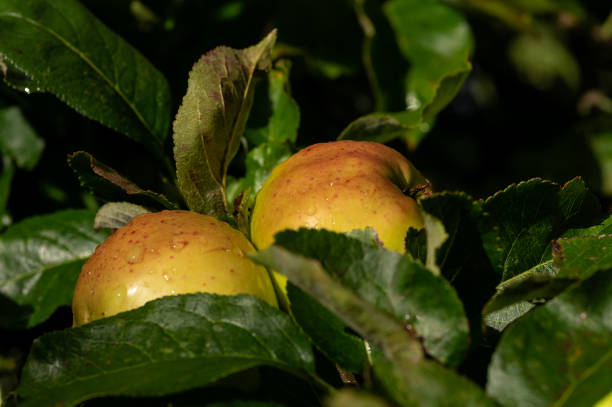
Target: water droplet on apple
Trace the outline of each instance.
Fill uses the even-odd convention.
[[[165,273],[163,273],[162,276],[166,281],[169,281],[169,276]]]
[[[142,246],[138,245],[131,247],[126,253],[125,257],[126,261],[130,264],[133,264],[138,263],[142,261],[144,256],[144,250]]]
[[[180,236],[175,236],[171,239],[170,246],[172,250],[178,251],[182,250],[188,243],[188,241],[184,240],[185,239]]]
[[[311,206],[306,209],[305,214],[308,216],[313,216],[317,212],[317,208],[315,206]]]

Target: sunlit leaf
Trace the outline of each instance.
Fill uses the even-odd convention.
[[[239,146],[253,101],[256,72],[270,67],[270,53],[276,39],[276,30],[272,32],[258,44],[242,50],[237,50],[226,47],[218,47],[204,55],[193,67],[190,73],[187,92],[179,109],[174,124],[174,153],[177,169],[178,184],[187,203],[192,210],[214,216],[221,217],[232,214],[225,197],[226,171]]]
[[[34,80],[46,91],[52,93],[80,113],[126,135],[143,144],[160,157],[164,140],[167,136],[170,122],[170,95],[166,79],[135,49],[103,24],[76,0],[34,0],[25,2],[20,0],[5,0],[0,3],[0,38],[4,39],[0,44],[0,55]]]
[[[221,296],[205,293],[166,297],[147,303],[141,308],[92,322],[81,327],[45,334],[35,342],[26,363],[18,391],[22,406],[61,405],[74,406],[85,400],[106,395],[155,396],[170,394],[206,385],[231,374],[254,366],[267,365],[302,374],[314,374],[313,356],[307,340],[286,314],[251,295]]]

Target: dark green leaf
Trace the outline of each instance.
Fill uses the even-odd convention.
[[[11,220],[10,216],[7,212],[7,205],[13,178],[15,171],[15,166],[12,160],[7,156],[0,154],[0,158],[2,161],[2,171],[0,174],[0,231],[2,231],[4,227],[10,224]]]
[[[424,358],[415,341],[411,340],[405,329],[385,313],[377,310],[345,287],[332,279],[325,272],[319,262],[293,253],[279,246],[274,245],[251,256],[257,261],[283,273],[291,281],[320,301],[339,316],[356,331],[372,344],[380,348],[382,353],[374,349],[374,373],[384,389],[399,405],[447,405],[447,404],[484,406],[492,404],[477,386],[434,362]]]
[[[96,214],[94,222],[94,228],[97,229],[101,228],[118,229],[124,226],[132,220],[135,216],[150,212],[147,208],[126,202],[109,202],[100,207]]]
[[[380,311],[368,302],[362,299],[349,289],[331,278],[325,271],[320,263],[313,259],[307,258],[276,245],[272,245],[266,249],[250,255],[253,260],[284,275],[294,284],[315,298],[337,315],[353,329],[365,339],[381,349],[389,360],[400,362],[415,363],[423,359],[423,353],[418,343],[410,337],[402,325],[395,319],[386,313]]]
[[[0,325],[9,328],[22,328],[34,326],[49,317],[57,307],[71,304],[74,286],[83,263],[93,252],[95,248],[109,234],[94,231],[93,226],[94,214],[87,211],[77,210],[67,210],[52,214],[29,218],[10,227],[4,234],[0,235],[0,294],[12,303],[16,313],[2,313]]]
[[[164,195],[148,190],[144,190],[111,168],[97,160],[90,154],[86,152],[78,151],[69,156],[68,163],[77,175],[82,185],[86,187],[94,194],[105,201],[129,201],[139,205],[157,208],[176,209],[177,205],[167,199]]]
[[[578,279],[585,279],[591,276],[595,271],[612,267],[612,257],[607,249],[612,243],[612,235],[601,234],[594,236],[588,234],[606,230],[612,217],[600,225],[583,229],[572,229],[570,234],[577,237],[558,239],[554,245],[554,260],[545,261],[529,270],[499,284],[497,288],[497,292],[489,301],[483,310],[488,325],[500,330],[526,312],[533,308],[533,304],[541,303],[554,297],[563,291]]]
[[[489,368],[489,379],[486,392],[503,405],[558,406],[591,406],[609,393],[612,374],[612,326],[609,316],[612,311],[612,270],[599,272],[587,280],[577,283],[568,290],[545,305],[533,311],[507,329],[496,350]]]
[[[154,396],[169,394],[203,386],[236,372],[260,365],[269,365],[303,375],[314,375],[313,355],[308,341],[287,315],[251,295],[221,296],[205,293],[166,297],[147,303],[143,307],[84,325],[80,327],[44,335],[34,343],[23,372],[18,393],[22,399],[21,406],[61,405],[73,406],[87,399],[107,395]]]
[[[382,143],[386,143],[394,139],[402,137],[407,137],[410,133],[419,123],[419,116],[410,112],[404,112],[400,113],[375,113],[361,117],[350,123],[341,133],[338,139],[348,139],[362,141],[373,141]]]
[[[277,3],[274,20],[279,32],[280,52],[295,53],[304,57],[310,68],[330,79],[336,79],[342,76],[354,74],[360,70],[360,50],[362,38],[358,23],[355,18],[350,2],[346,1],[330,2],[323,0],[294,0],[290,2],[282,1]]]
[[[555,33],[541,28],[537,33],[518,36],[509,46],[508,52],[510,61],[514,64],[517,71],[533,86],[542,90],[550,89],[558,80],[562,80],[570,89],[576,90],[580,83],[581,76],[580,67],[574,55]]]
[[[333,232],[302,229],[298,231],[282,231],[275,236],[276,244],[307,257],[320,260],[325,270],[346,286],[352,289],[363,299],[374,305],[380,310],[391,314],[416,336],[422,338],[425,347],[429,353],[444,363],[455,366],[461,361],[468,345],[468,323],[462,305],[450,284],[443,278],[436,276],[421,264],[397,253]]]
[[[612,131],[605,131],[595,134],[590,137],[590,143],[591,149],[600,168],[601,168],[602,184],[602,192],[608,196],[612,196]],[[611,26],[612,28],[612,19],[609,19]]]
[[[427,246],[426,233],[424,229],[419,229],[409,228],[405,240],[406,252],[415,260],[417,260],[424,264],[426,262],[427,250]]]
[[[400,406],[454,406],[458,407],[471,406],[495,406],[494,402],[485,395],[482,389],[469,380],[429,360],[423,360],[415,364],[392,363],[381,357],[376,357],[374,363],[373,370],[380,387],[390,397]]]
[[[562,188],[551,182],[535,179],[511,186],[487,199],[483,205],[485,215],[481,224],[482,241],[492,265],[502,282],[534,267],[551,256],[547,251],[550,241],[558,237],[571,226],[588,222],[600,214],[594,208],[592,194],[580,179],[575,179],[569,182]]]
[[[297,288],[292,284],[287,284],[287,293],[291,306],[291,314],[316,346],[330,359],[344,369],[356,373],[361,373],[366,362],[366,346],[363,340],[357,336],[348,332],[348,328],[342,320],[309,295]]]
[[[442,273],[452,282],[463,267],[478,249],[481,244],[477,226],[478,220],[482,214],[482,209],[473,199],[464,193],[456,192],[441,192],[422,199],[419,202],[423,210],[439,219],[444,225],[448,238],[436,253],[435,263],[442,269]]]
[[[118,131],[143,144],[159,156],[163,156],[163,141],[167,137],[170,120],[170,98],[168,85],[165,78],[142,55],[104,25],[76,0],[5,0],[0,3],[0,50],[1,55],[34,80],[47,91],[52,93],[82,114]]]
[[[45,144],[43,139],[39,137],[23,116],[19,108],[14,107],[0,109],[0,153],[4,154],[13,159],[18,167],[30,170],[34,168],[38,161],[42,153]]]
[[[377,2],[357,2],[356,11],[366,37],[364,48],[365,66],[376,97],[379,112],[359,118],[344,129],[339,138],[385,142],[400,137],[406,139],[410,146],[415,147],[427,129],[418,127],[423,124],[431,125],[429,121],[453,99],[471,70],[469,59],[472,46],[472,36],[469,26],[463,17],[451,8],[434,0],[394,0],[385,2],[381,9]]]
[[[194,66],[189,75],[188,88],[174,123],[174,152],[177,168],[178,183],[187,204],[194,211],[218,217],[228,216],[232,213],[227,204],[225,192],[226,172],[230,162],[237,152],[253,101],[255,76],[258,70],[270,68],[270,53],[276,39],[276,30],[272,32],[258,44],[242,51],[226,47],[219,47],[205,54]]]

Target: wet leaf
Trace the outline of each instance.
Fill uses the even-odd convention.
[[[444,363],[454,366],[460,362],[468,346],[468,323],[462,305],[453,289],[445,279],[435,275],[421,264],[399,254],[374,245],[333,232],[302,229],[298,231],[284,231],[277,234],[275,244],[307,257],[319,260],[326,271],[348,288],[352,289],[361,298],[374,305],[379,310],[390,314],[410,332],[423,341],[424,348],[432,355]]]
[[[22,378],[18,391],[22,406],[60,405],[73,406],[87,399],[109,395],[142,396],[157,396],[175,393],[206,385],[231,374],[254,366],[267,365],[303,375],[314,375],[313,355],[308,341],[287,315],[263,301],[249,295],[223,296],[205,293],[166,297],[147,303],[143,307],[89,323],[80,327],[46,334],[35,341],[23,371]]]
[[[168,134],[170,119],[170,95],[166,79],[135,49],[105,26],[76,0],[34,0],[26,2],[19,0],[5,0],[0,5],[0,37],[3,41],[0,45],[0,54],[37,83],[44,90],[53,94],[83,115],[114,129],[143,144],[159,156],[163,156],[163,143]]]
[[[86,187],[95,195],[105,201],[128,201],[140,205],[157,208],[176,209],[178,206],[163,195],[149,190],[144,190],[116,171],[96,159],[90,154],[86,152],[81,151],[71,154],[68,158],[68,163],[78,177],[82,186]]]
[[[242,50],[237,50],[226,47],[218,47],[204,55],[193,67],[189,75],[188,88],[174,123],[174,153],[177,169],[178,185],[189,207],[194,211],[218,217],[229,216],[231,211],[226,201],[225,189],[227,168],[238,149],[252,105],[257,71],[270,68],[270,54],[276,39],[276,30],[272,32],[258,44]]]
[[[11,226],[0,237],[0,302],[4,303],[0,323],[4,327],[14,329],[31,327],[45,321],[58,307],[71,304],[74,286],[82,265],[93,252],[96,246],[108,236],[107,232],[93,230],[94,213],[81,210],[66,210],[51,214],[29,218]]]

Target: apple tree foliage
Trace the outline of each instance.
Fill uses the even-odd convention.
[[[523,406],[606,406],[612,401],[612,84],[612,19],[607,10],[585,1],[420,0],[272,1],[231,0],[227,2],[51,0],[0,0],[0,159],[0,406],[154,405],[159,406]],[[160,298],[142,307],[74,328],[68,306],[80,268],[100,242],[139,213],[180,207],[222,218],[248,234],[249,213],[258,190],[276,165],[307,144],[336,139],[370,140],[387,143],[405,153],[433,184],[419,199],[426,227],[407,232],[404,255],[384,249],[371,229],[344,234],[306,229],[279,232],[273,245],[252,255],[253,260],[288,277],[289,309],[278,310],[247,294],[231,297],[203,293]]]

